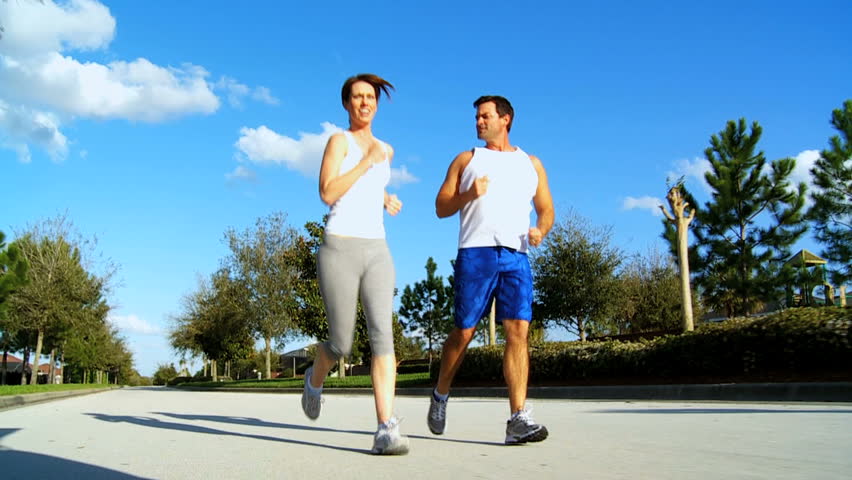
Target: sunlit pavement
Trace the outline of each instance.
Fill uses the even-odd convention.
[[[502,444],[509,403],[501,398],[450,398],[447,434],[433,437],[426,426],[427,397],[398,396],[396,410],[403,419],[402,430],[411,438],[411,453],[402,457],[375,457],[369,454],[376,425],[372,397],[365,395],[327,394],[320,419],[311,423],[301,412],[298,394],[262,394],[219,392],[192,392],[156,387],[122,389],[0,411],[0,478],[266,478],[383,479],[549,478],[748,479],[844,479],[852,477],[852,405],[833,403],[767,403],[532,400],[534,418],[549,428],[551,436],[543,443],[509,447]]]

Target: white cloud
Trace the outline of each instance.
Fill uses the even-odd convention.
[[[107,64],[79,61],[71,54],[75,52],[107,48],[115,36],[116,21],[106,6],[95,0],[42,1],[24,0],[0,0],[0,22],[4,29],[0,43],[0,108],[4,109],[4,120],[0,122],[0,145],[16,150],[21,161],[30,161],[29,146],[35,145],[46,150],[54,160],[65,158],[68,142],[60,131],[60,119],[67,122],[74,118],[117,119],[147,122],[158,122],[186,115],[215,113],[221,101],[214,91],[220,84],[230,102],[238,104],[242,97],[276,105],[278,101],[265,86],[252,89],[229,77],[223,77],[216,85],[208,81],[209,73],[202,67],[188,63],[177,66],[161,66],[145,58],[115,61]]]
[[[668,182],[673,183],[682,177],[689,183],[698,183],[706,193],[710,193],[711,189],[705,178],[705,174],[711,170],[710,162],[704,158],[697,157],[692,160],[684,159],[675,162],[675,170],[668,173],[667,178]]]
[[[655,216],[663,216],[659,206],[665,203],[659,198],[649,196],[645,196],[638,198],[628,196],[624,199],[622,207],[625,210],[641,209],[648,210]]]
[[[252,94],[252,99],[271,105],[277,105],[280,103],[279,99],[272,95],[270,90],[266,87],[261,86],[256,88],[255,88]]]
[[[397,187],[405,184],[418,182],[420,180],[408,171],[407,167],[404,165],[398,168],[391,168],[391,174],[389,184]]]
[[[108,320],[117,328],[121,331],[146,335],[156,335],[162,332],[161,328],[146,321],[133,314],[125,316],[109,314]]]
[[[241,165],[235,168],[232,172],[225,174],[225,178],[230,181],[246,180],[247,181],[256,181],[256,174],[251,170]]]
[[[240,83],[234,79],[229,77],[223,76],[213,86],[218,90],[222,90],[226,91],[229,103],[232,107],[241,108],[243,103],[240,101],[250,93],[250,88],[246,85]]]
[[[820,151],[816,150],[806,150],[799,153],[795,158],[796,164],[788,180],[790,182],[789,191],[797,191],[799,183],[805,183],[807,188],[808,193],[805,200],[805,208],[809,208],[813,204],[810,193],[819,189],[813,183],[813,178],[810,172],[816,162],[820,157]],[[766,175],[771,175],[771,166],[769,161],[764,165],[763,172]]]
[[[4,94],[24,101],[48,106],[69,115],[102,119],[117,118],[153,122],[176,116],[194,113],[212,114],[219,108],[219,100],[209,87],[205,79],[208,73],[202,68],[187,63],[180,68],[158,66],[143,58],[130,62],[119,61],[104,65],[96,63],[81,63],[74,59],[55,52],[37,58],[20,61],[7,57],[3,58],[0,73],[0,83],[4,84]]]
[[[214,84],[215,90],[224,90],[227,94],[228,101],[231,106],[235,108],[242,108],[242,100],[248,97],[254,100],[273,105],[279,105],[279,100],[273,96],[268,88],[264,87],[258,87],[253,90],[247,86],[230,77],[223,76]]]
[[[0,16],[4,29],[2,41],[0,45],[0,55],[7,55],[19,58],[52,52],[68,50],[92,50],[106,47],[112,40],[115,34],[116,22],[105,5],[93,0],[72,0],[58,4],[50,0],[37,1],[24,0],[0,1]]]
[[[794,188],[801,182],[803,182],[807,185],[808,191],[812,191],[815,188],[813,184],[813,178],[810,172],[816,162],[820,157],[820,151],[816,150],[806,150],[801,152],[795,157],[796,165],[790,177],[790,180]]]
[[[27,163],[31,162],[31,155],[27,144],[35,144],[46,150],[54,161],[60,161],[67,157],[68,145],[67,139],[59,130],[59,122],[55,115],[48,112],[37,111],[21,106],[11,106],[0,100],[0,131],[6,135],[0,135],[3,145],[16,151],[20,162]]]
[[[258,164],[268,164],[283,165],[290,169],[311,177],[317,176],[321,164],[323,152],[328,139],[332,135],[342,129],[328,122],[322,122],[322,133],[314,133],[298,132],[299,140],[279,134],[265,126],[255,128],[243,127],[240,131],[241,136],[234,145],[246,161]]]

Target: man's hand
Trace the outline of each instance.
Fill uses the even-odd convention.
[[[531,246],[536,247],[540,245],[543,239],[543,235],[540,229],[536,227],[529,228],[528,237],[528,241]]]
[[[384,205],[385,208],[390,215],[394,216],[400,212],[402,207],[402,203],[395,194],[390,195],[386,195]]]

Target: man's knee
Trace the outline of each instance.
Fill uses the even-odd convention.
[[[460,342],[465,346],[471,342],[475,335],[475,328],[463,329],[456,327],[454,329]]]
[[[528,342],[529,323],[525,320],[504,320],[503,323],[505,337],[508,344],[513,344],[524,345]]]

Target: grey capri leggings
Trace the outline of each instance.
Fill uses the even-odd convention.
[[[351,353],[355,327],[357,303],[359,295],[365,311],[372,354],[378,356],[393,354],[392,306],[395,281],[395,272],[391,255],[384,239],[369,239],[339,236],[327,234],[318,252],[318,281],[327,314],[329,329],[329,338],[325,345],[336,357],[347,356]]]

